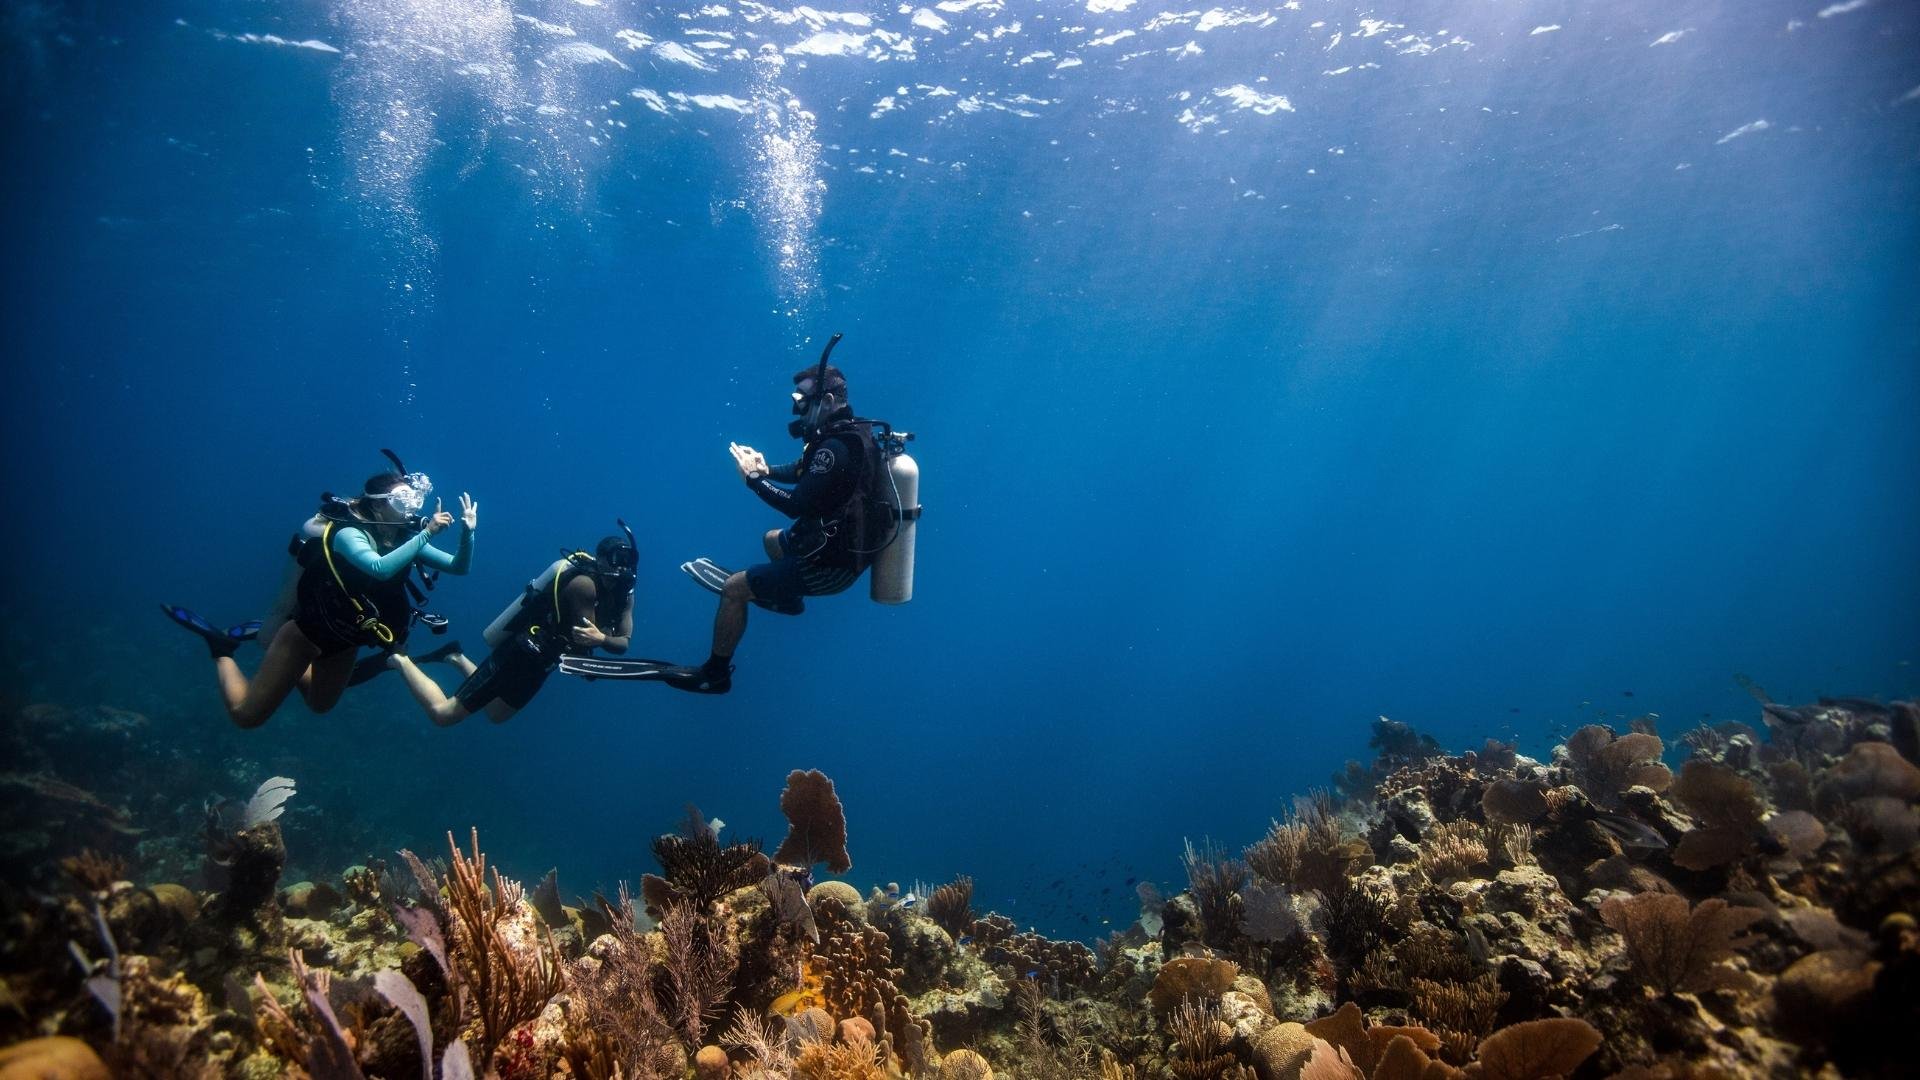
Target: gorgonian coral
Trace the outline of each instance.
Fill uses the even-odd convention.
[[[1732,770],[1697,758],[1686,763],[1678,780],[1673,783],[1671,793],[1695,818],[1699,825],[1683,835],[1672,856],[1675,864],[1687,869],[1702,870],[1732,862],[1753,850],[1765,809],[1752,783]]]
[[[1665,790],[1671,782],[1671,772],[1659,761],[1664,746],[1658,737],[1649,733],[1633,732],[1618,737],[1606,726],[1590,725],[1574,732],[1564,746],[1565,765],[1573,780],[1595,804],[1608,809],[1616,808],[1621,794],[1631,787],[1642,786],[1658,792]]]
[[[1622,936],[1630,973],[1641,983],[1662,994],[1735,987],[1742,980],[1723,963],[1755,939],[1741,933],[1764,914],[1757,909],[1730,906],[1723,899],[1711,898],[1690,909],[1686,898],[1661,892],[1609,897],[1600,907],[1603,921]]]

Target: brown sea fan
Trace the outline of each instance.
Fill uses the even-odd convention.
[[[1722,963],[1755,939],[1741,933],[1764,914],[1757,909],[1731,906],[1719,898],[1709,899],[1690,909],[1686,898],[1661,892],[1609,897],[1601,906],[1602,921],[1622,935],[1630,971],[1638,981],[1662,994],[1730,988],[1742,980]]]
[[[789,832],[775,852],[774,860],[788,865],[801,866],[825,863],[830,874],[842,874],[851,868],[851,861],[847,851],[847,835],[844,811],[832,781],[818,770],[792,770],[780,799],[780,806],[789,823]]]
[[[1649,733],[1631,732],[1616,738],[1610,728],[1600,725],[1589,725],[1574,732],[1565,743],[1565,761],[1574,781],[1596,805],[1609,809],[1617,806],[1619,795],[1631,787],[1642,786],[1657,792],[1667,790],[1673,775],[1659,760],[1664,748],[1660,738]]]
[[[1704,870],[1740,859],[1754,849],[1765,809],[1753,784],[1732,770],[1698,759],[1687,762],[1670,792],[1695,818],[1699,826],[1683,835],[1672,856],[1675,864],[1687,869]]]

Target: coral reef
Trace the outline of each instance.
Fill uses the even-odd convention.
[[[318,870],[303,791],[257,767],[208,786],[252,797],[182,804],[149,830],[132,786],[144,721],[116,711],[16,711],[0,740],[20,752],[0,782],[10,800],[1,850],[0,1076],[579,1077],[597,1080],[992,1080],[1262,1080],[1904,1075],[1907,1056],[1894,1043],[1920,1020],[1920,774],[1920,711],[1826,698],[1812,706],[1764,705],[1756,726],[1723,721],[1664,744],[1644,717],[1626,732],[1584,726],[1542,762],[1496,742],[1456,755],[1402,722],[1375,724],[1373,762],[1349,766],[1334,789],[1301,797],[1244,850],[1201,841],[1179,852],[1185,888],[1170,897],[1139,881],[1140,918],[1090,948],[980,909],[972,877],[907,892],[810,877],[849,868],[845,809],[825,775],[794,770],[779,800],[790,830],[771,858],[751,839],[728,844],[697,810],[651,845],[660,873],[569,907],[551,870],[530,894],[487,859],[476,831],[430,864],[406,850],[382,858],[371,844]],[[59,746],[69,727],[98,738],[115,764],[64,773],[37,739]]]

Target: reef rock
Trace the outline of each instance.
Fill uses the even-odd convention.
[[[939,1065],[938,1080],[993,1080],[995,1074],[986,1059],[976,1052],[966,1049],[955,1049],[944,1056]]]
[[[1315,1039],[1302,1023],[1286,1022],[1265,1029],[1249,1040],[1249,1054],[1258,1080],[1297,1080],[1313,1050]]]
[[[292,917],[322,919],[337,910],[345,900],[339,892],[327,884],[301,880],[289,886],[281,892],[280,900],[284,913]]]
[[[1808,1042],[1823,1043],[1836,1028],[1849,1026],[1846,1021],[1863,1010],[1874,992],[1874,983],[1881,965],[1870,960],[1864,952],[1849,950],[1830,950],[1811,953],[1794,962],[1777,978],[1772,989],[1773,1018],[1778,1025]]]
[[[99,1057],[85,1042],[72,1037],[54,1036],[28,1040],[0,1050],[0,1080],[111,1080],[111,1075]]]
[[[864,922],[865,918],[865,907],[858,889],[844,881],[834,880],[826,880],[815,885],[807,892],[807,900],[810,906],[817,909],[822,901],[828,899],[837,901],[845,906],[849,915]]]

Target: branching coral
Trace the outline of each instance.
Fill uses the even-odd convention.
[[[1248,867],[1242,860],[1229,857],[1214,843],[1207,841],[1197,848],[1190,840],[1185,843],[1183,862],[1189,881],[1189,891],[1200,916],[1203,939],[1210,945],[1224,946],[1238,931],[1241,908],[1239,891],[1248,881]]]
[[[968,933],[975,919],[971,904],[973,881],[969,876],[963,875],[951,882],[934,889],[925,901],[925,911],[930,918],[956,940]]]
[[[676,904],[665,910],[659,926],[664,946],[663,965],[671,993],[666,1004],[675,1027],[692,1047],[704,1043],[706,1032],[732,988],[732,978],[739,961],[737,945],[718,920],[688,904]]]
[[[1616,808],[1622,793],[1634,786],[1646,787],[1657,792],[1666,790],[1672,779],[1671,772],[1659,761],[1664,746],[1657,736],[1643,732],[1631,732],[1616,738],[1608,727],[1590,724],[1574,732],[1564,746],[1565,764],[1573,780],[1595,804],[1608,809]]]
[[[1225,1047],[1232,1037],[1232,1030],[1219,1019],[1217,1006],[1211,1002],[1186,998],[1168,1016],[1167,1027],[1174,1040],[1175,1052],[1168,1067],[1177,1080],[1216,1080],[1235,1066],[1235,1060]]]
[[[870,1039],[857,1035],[843,1042],[817,1041],[804,1044],[795,1062],[794,1075],[805,1080],[885,1080],[886,1074],[881,1067],[882,1052]]]
[[[1467,1064],[1477,1043],[1492,1032],[1499,1010],[1508,997],[1492,974],[1458,982],[1442,982],[1421,978],[1411,979],[1410,986],[1414,1011],[1426,1020],[1440,1040],[1440,1050],[1443,1058],[1457,1065]]]
[[[720,1043],[738,1050],[747,1055],[762,1075],[770,1080],[782,1080],[792,1074],[794,1064],[784,1024],[742,1008],[737,1010],[732,1024],[718,1036]]]
[[[1262,880],[1304,891],[1329,892],[1339,887],[1354,867],[1372,856],[1363,841],[1348,842],[1343,836],[1329,800],[1322,793],[1297,801],[1295,809],[1285,822],[1273,821],[1266,835],[1243,853],[1248,868]]]
[[[87,847],[76,855],[65,857],[59,861],[60,870],[83,889],[93,893],[102,893],[124,878],[127,871],[126,859],[114,854],[100,852]]]
[[[651,947],[637,929],[634,898],[622,883],[618,905],[604,902],[608,936],[566,969],[566,1021],[561,1052],[575,1074],[604,1080],[617,1073],[626,1076],[656,1076],[669,1070],[661,1066],[674,1037],[655,997],[655,977],[659,973]]]
[[[815,863],[825,863],[830,873],[839,874],[851,869],[844,812],[832,781],[818,770],[792,770],[780,799],[780,806],[789,823],[789,831],[774,854],[775,860],[786,865],[809,866]]]
[[[1473,821],[1459,820],[1444,823],[1433,830],[1422,842],[1415,866],[1429,881],[1442,885],[1468,877],[1474,869],[1485,865],[1489,858],[1487,829]]]
[[[1361,966],[1380,944],[1387,929],[1388,906],[1385,900],[1351,880],[1344,880],[1339,888],[1320,894],[1320,926],[1328,955],[1344,971],[1351,971]]]
[[[1754,908],[1730,907],[1723,899],[1711,898],[1690,909],[1686,898],[1661,892],[1609,897],[1601,906],[1602,920],[1622,936],[1631,973],[1638,981],[1664,995],[1682,991],[1698,992],[1737,985],[1737,974],[1721,963],[1755,939],[1741,933],[1764,913]]]
[[[688,806],[686,819],[679,832],[656,837],[651,847],[662,868],[664,876],[643,881],[643,892],[649,907],[658,912],[677,903],[689,903],[701,912],[709,911],[720,898],[762,881],[773,867],[754,840],[722,846],[714,831],[694,807]]]
[[[561,990],[561,959],[550,933],[534,934],[531,909],[524,909],[521,886],[488,866],[474,829],[471,836],[472,856],[462,852],[449,832],[450,868],[444,885],[451,925],[449,952],[459,983],[468,994],[482,1033],[477,1055],[484,1066],[512,1028],[539,1015],[548,1001]]]

